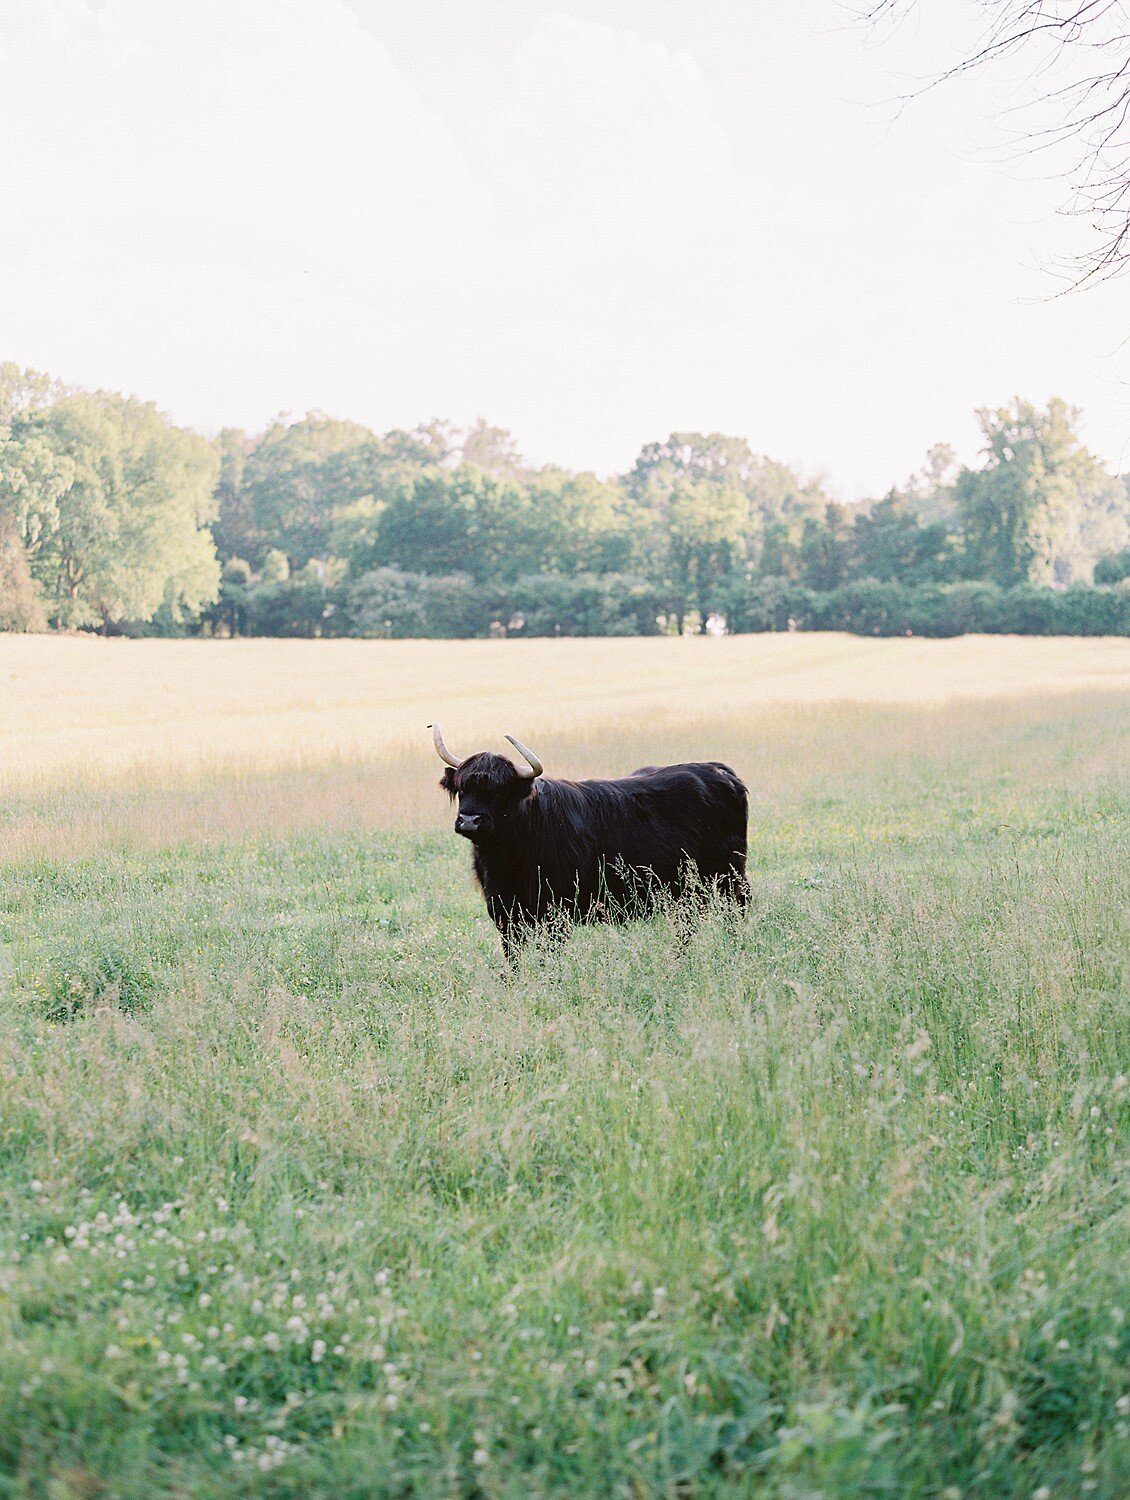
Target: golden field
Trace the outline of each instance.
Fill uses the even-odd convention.
[[[727,758],[747,777],[756,799],[848,779],[854,787],[922,750],[957,753],[989,723],[1002,765],[1039,751],[1022,733],[1053,707],[1109,727],[1130,687],[1130,640],[966,636],[955,640],[872,640],[833,634],[723,638],[424,642],[107,640],[87,637],[0,636],[0,784],[8,800],[3,835],[6,856],[92,849],[104,844],[140,848],[304,827],[438,828],[447,820],[426,725],[438,718],[455,753],[504,746],[502,733],[515,733],[539,750],[550,775],[622,774],[642,762]],[[1092,735],[1077,738],[1082,759]]]
[[[425,725],[440,715],[455,747],[467,750],[506,730],[530,737],[680,728],[755,713],[769,706],[850,703],[915,704],[1081,691],[1130,690],[1130,640],[967,637],[951,640],[878,640],[823,634],[670,639],[402,642],[241,640],[236,642],[119,640],[78,637],[0,636],[0,775],[8,785],[97,768],[102,773],[158,766],[189,773],[227,763],[277,766],[379,756],[429,743]]]

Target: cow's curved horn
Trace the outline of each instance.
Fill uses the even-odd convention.
[[[447,750],[443,740],[439,725],[436,723],[431,725],[434,745],[438,755],[446,764],[454,769],[458,769],[463,762],[456,758]]]
[[[512,735],[508,734],[504,736],[529,764],[530,769],[517,768],[519,776],[528,779],[533,779],[543,774],[544,768],[537,756]]]

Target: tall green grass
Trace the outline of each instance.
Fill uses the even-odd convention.
[[[76,854],[23,852],[0,871],[0,1494],[55,1496],[869,1496],[1124,1496],[1130,1477],[1130,1012],[1127,979],[1130,837],[1124,768],[1126,705],[1112,699],[954,714],[832,708],[748,738],[754,907],[746,921],[714,913],[687,942],[673,913],[534,950],[507,976],[438,792],[435,833],[292,825],[214,842],[117,841]]]

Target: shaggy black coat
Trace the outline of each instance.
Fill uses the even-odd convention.
[[[642,768],[622,779],[576,781],[523,778],[507,758],[484,751],[445,771],[440,784],[459,805],[455,828],[474,845],[473,868],[508,957],[533,926],[556,913],[574,922],[596,919],[620,921],[645,913],[662,893],[684,896],[712,887],[739,905],[746,905],[747,789],[731,768],[716,762]]]

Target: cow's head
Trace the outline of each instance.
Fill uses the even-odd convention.
[[[433,739],[437,753],[447,766],[439,784],[458,805],[454,831],[476,844],[486,844],[503,833],[518,806],[532,793],[534,781],[543,773],[542,762],[513,736],[505,736],[528,763],[528,768],[520,768],[504,757],[490,752],[481,752],[459,760],[446,749],[438,725],[432,725]]]

